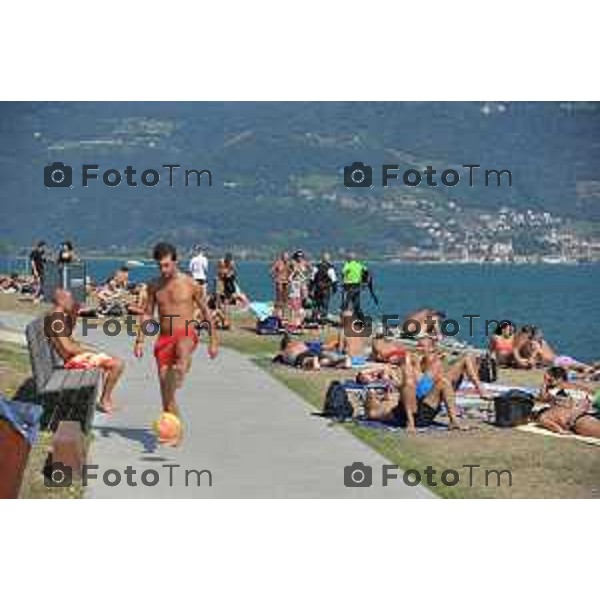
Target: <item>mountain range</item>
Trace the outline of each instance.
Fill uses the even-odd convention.
[[[325,247],[336,251],[351,248],[370,254],[392,253],[409,246],[425,246],[431,242],[417,223],[431,214],[443,222],[457,217],[457,205],[465,228],[477,227],[477,216],[505,208],[548,212],[596,237],[600,218],[600,103],[423,102],[195,103],[53,103],[0,103],[0,242],[13,250],[24,248],[40,237],[52,243],[71,238],[79,248],[101,252],[137,252],[164,238],[186,247],[199,242],[212,251],[232,250],[253,256],[268,255],[279,249],[302,247],[313,252]],[[381,165],[398,164],[400,174],[407,169],[423,170],[429,164],[436,170],[437,186],[410,187],[396,181],[386,188],[381,186]],[[470,188],[463,164],[480,164],[482,169],[511,170],[513,187],[478,184]],[[358,161],[373,166],[373,187],[347,189],[344,183],[344,167]],[[44,168],[58,161],[73,168],[73,187],[45,187]],[[461,175],[460,184],[448,188],[439,181],[442,170],[455,168]],[[205,176],[198,188],[193,173],[186,188],[183,171],[209,169],[212,175],[212,187]],[[98,164],[99,178],[81,186],[82,164]],[[113,188],[102,183],[102,173],[108,169],[120,170],[123,182]],[[141,183],[141,172],[153,168],[161,174],[160,184],[150,188]],[[127,186],[123,172],[127,164],[135,168],[137,187]],[[178,164],[173,187],[169,187],[164,164]]]

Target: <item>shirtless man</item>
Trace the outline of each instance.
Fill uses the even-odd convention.
[[[192,354],[198,344],[197,322],[194,318],[197,307],[204,322],[208,325],[210,339],[207,353],[212,360],[218,355],[218,343],[216,329],[213,324],[210,311],[207,305],[203,289],[189,276],[178,271],[176,250],[171,244],[159,243],[154,247],[154,258],[160,268],[160,277],[149,283],[143,319],[151,320],[157,307],[159,316],[160,334],[155,344],[154,353],[157,363],[163,411],[179,415],[175,396],[176,390],[182,386],[185,376],[190,369]],[[140,328],[135,342],[134,355],[139,358],[143,355],[144,332]],[[175,440],[175,445],[181,440]]]
[[[285,310],[288,302],[289,296],[290,258],[288,252],[283,252],[273,263],[270,270],[271,276],[274,282],[275,292],[274,315],[283,318]]]
[[[98,369],[102,371],[104,379],[102,392],[98,407],[104,412],[110,414],[114,411],[112,393],[124,369],[124,364],[122,360],[97,351],[90,347],[86,347],[74,339],[72,335],[62,335],[62,333],[71,333],[67,330],[73,328],[77,317],[77,307],[71,293],[63,289],[57,289],[54,295],[53,307],[49,314],[51,319],[48,323],[50,330],[55,331],[56,335],[48,335],[51,344],[59,355],[64,361],[64,369],[87,370]]]

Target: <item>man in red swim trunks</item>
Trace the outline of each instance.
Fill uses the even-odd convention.
[[[75,324],[78,314],[78,307],[69,291],[62,289],[56,289],[53,298],[53,306],[48,316],[50,329],[58,335],[49,335],[50,342],[58,354],[64,360],[64,369],[83,370],[100,369],[103,374],[103,387],[101,396],[97,408],[110,415],[114,408],[112,393],[124,370],[124,364],[122,360],[116,357],[110,356],[90,346],[85,346],[74,339],[72,330]],[[59,326],[60,333],[54,327]]]
[[[203,288],[189,276],[179,271],[177,264],[177,256],[175,247],[166,243],[158,243],[154,249],[154,257],[160,269],[160,277],[148,284],[147,296],[143,319],[151,320],[157,307],[159,316],[160,334],[155,344],[154,352],[158,368],[162,401],[164,411],[179,414],[175,396],[176,390],[182,386],[184,378],[191,366],[191,357],[198,344],[198,334],[196,328],[199,321],[194,319],[197,309],[210,334],[208,353],[212,360],[218,355],[218,342]],[[140,330],[135,342],[134,355],[139,358],[143,353],[144,333]]]

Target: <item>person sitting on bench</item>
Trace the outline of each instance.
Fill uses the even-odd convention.
[[[53,306],[46,319],[45,326],[49,340],[55,350],[64,361],[64,369],[82,370],[99,369],[103,372],[104,378],[103,388],[98,408],[107,413],[112,413],[114,406],[112,393],[124,369],[124,362],[118,358],[113,357],[89,347],[85,347],[74,339],[72,335],[77,316],[77,307],[70,292],[63,289],[57,289],[53,298]]]

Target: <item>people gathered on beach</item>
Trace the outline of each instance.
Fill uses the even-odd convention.
[[[535,397],[540,408],[533,411],[530,421],[553,433],[600,437],[600,420],[592,402],[598,390],[599,364],[587,364],[555,351],[538,326],[502,319],[489,337],[487,348],[479,349],[459,344],[444,336],[445,311],[430,306],[420,307],[406,314],[400,326],[388,331],[384,323],[373,325],[363,311],[369,298],[377,305],[372,272],[352,251],[339,267],[325,250],[313,262],[302,249],[280,252],[269,266],[274,294],[273,303],[250,302],[240,289],[238,271],[233,255],[227,252],[217,263],[213,287],[210,282],[208,258],[200,245],[195,246],[188,263],[189,275],[179,269],[176,248],[164,242],[153,249],[160,276],[149,282],[131,282],[129,261],[100,283],[88,282],[88,306],[78,306],[69,292],[61,287],[54,292],[52,311],[76,322],[81,316],[118,317],[133,315],[139,320],[152,317],[157,310],[162,330],[154,348],[164,412],[179,413],[176,394],[191,366],[191,357],[198,343],[198,328],[183,329],[181,321],[167,323],[172,330],[163,332],[168,314],[179,314],[191,321],[209,323],[212,333],[208,347],[209,357],[217,354],[216,329],[237,329],[239,315],[253,310],[258,322],[273,321],[272,334],[280,336],[274,360],[285,367],[307,372],[331,370],[332,376],[343,370],[345,379],[363,391],[364,419],[415,432],[438,423],[440,416],[450,429],[463,430],[461,399],[468,390],[471,399],[485,404],[499,392],[487,367],[541,372],[545,368],[543,385]],[[114,409],[113,391],[123,372],[124,361],[83,345],[71,337],[51,339],[52,346],[67,368],[96,368],[104,371],[105,381],[99,407],[108,414]],[[0,276],[0,292],[39,297],[48,258],[45,242],[36,242],[29,256],[31,275]],[[64,242],[58,258],[65,265],[76,259],[71,242]],[[144,335],[138,332],[133,353],[142,356]]]

